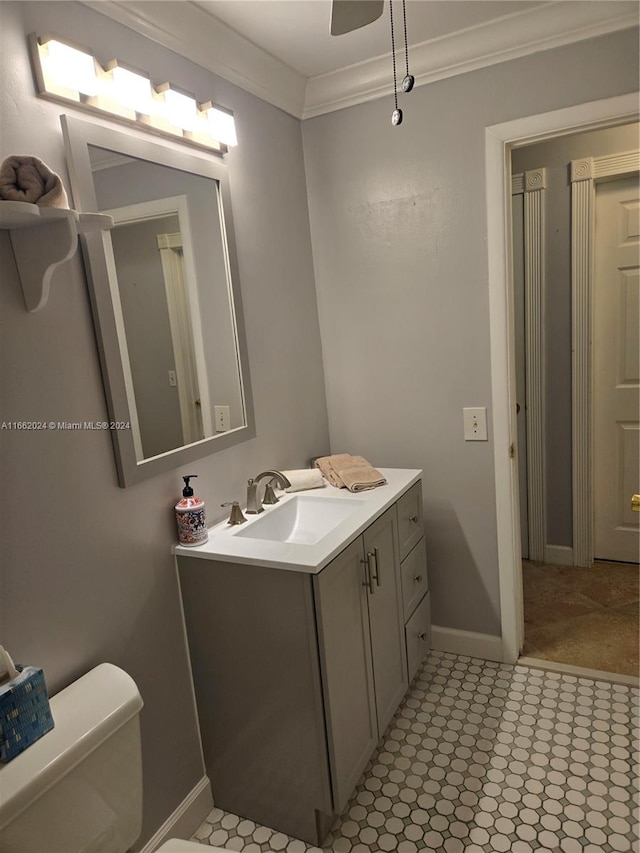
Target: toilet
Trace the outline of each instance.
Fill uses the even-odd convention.
[[[104,662],[52,698],[50,704],[56,727],[9,763],[0,767],[0,853],[126,853],[139,837],[142,821],[142,771],[139,717],[143,702],[135,683],[127,673],[112,664]],[[157,849],[155,853],[216,853],[225,849],[172,838]]]

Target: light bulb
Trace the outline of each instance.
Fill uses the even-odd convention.
[[[196,129],[198,117],[197,108],[195,99],[165,85],[158,88],[163,94],[165,106],[165,116],[168,122],[174,126],[184,130],[191,131]]]
[[[78,92],[87,96],[95,96],[98,91],[98,83],[93,55],[54,39],[44,42],[43,69],[49,82],[54,86]]]
[[[217,141],[230,146],[235,146],[238,144],[233,113],[220,107],[211,105],[203,105],[208,119],[211,136]]]
[[[154,100],[151,87],[150,79],[142,74],[137,73],[118,64],[114,61],[108,64],[107,68],[113,82],[112,94],[116,101],[123,106],[140,114],[149,116],[157,112],[157,104]]]

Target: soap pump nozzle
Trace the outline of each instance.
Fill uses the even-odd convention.
[[[185,486],[182,493],[184,497],[191,497],[195,494],[192,487],[191,489],[189,480],[199,475],[184,475],[183,479],[185,483]]]

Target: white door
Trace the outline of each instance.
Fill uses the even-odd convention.
[[[593,414],[594,555],[595,559],[635,562],[639,560],[639,514],[631,511],[631,496],[640,491],[639,456],[639,411],[640,405],[639,380],[640,190],[635,176],[596,185],[596,225],[593,303]]]

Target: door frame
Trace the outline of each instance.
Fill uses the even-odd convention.
[[[546,253],[545,218],[546,167],[541,167],[511,175],[511,206],[515,195],[523,195],[523,286],[525,395],[520,388],[520,398],[524,400],[524,418],[526,433],[526,454],[521,460],[517,454],[519,478],[526,473],[526,523],[529,560],[545,560],[546,537],[545,412],[545,393],[546,359],[544,333]],[[514,325],[514,344],[519,334]],[[516,301],[514,296],[513,305],[515,310]],[[515,287],[514,278],[510,286]]]
[[[502,657],[505,662],[517,662],[523,643],[524,634],[518,481],[518,469],[515,449],[517,433],[516,414],[513,298],[511,284],[511,149],[555,136],[635,121],[639,118],[639,93],[635,92],[523,118],[485,128],[485,150],[490,331],[496,513],[502,644]]]

